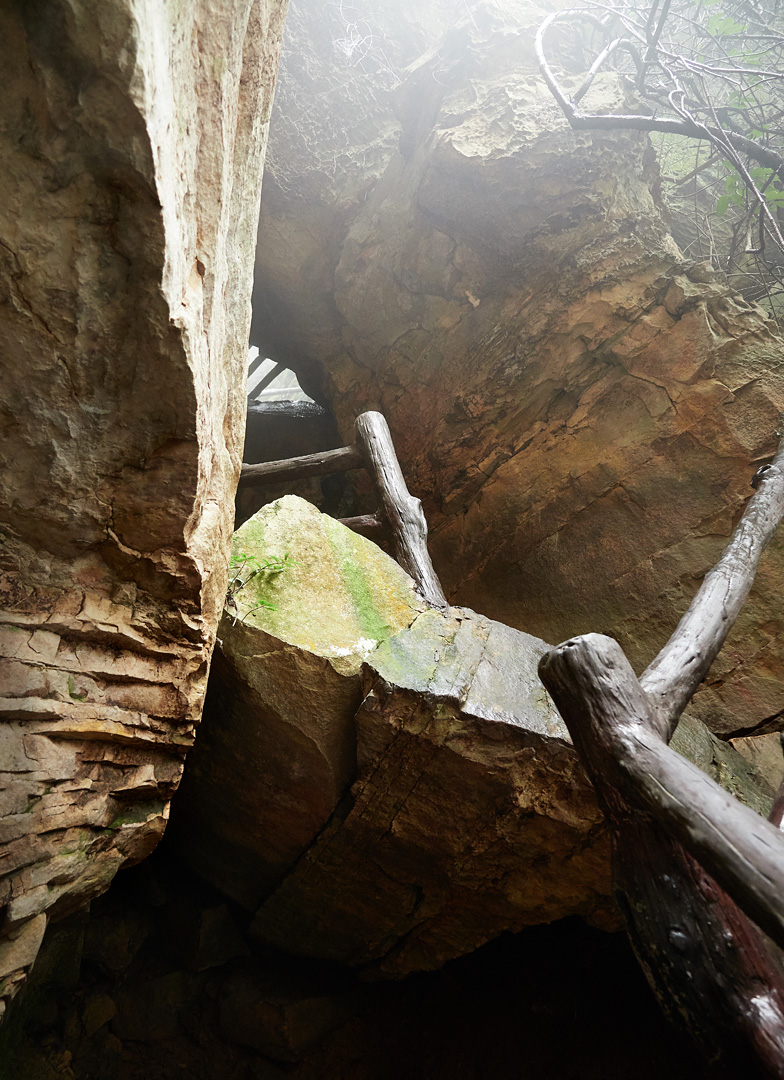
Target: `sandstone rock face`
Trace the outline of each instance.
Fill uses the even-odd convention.
[[[395,90],[366,67],[346,65],[342,92],[329,81],[335,61],[333,16],[313,0],[297,0],[271,142],[272,182],[263,200],[256,282],[267,332],[332,403],[346,439],[355,414],[370,407],[385,412],[411,489],[424,499],[434,562],[450,598],[552,642],[589,630],[615,635],[639,670],[669,637],[706,570],[714,563],[747,496],[754,466],[773,450],[783,404],[782,347],[765,314],[731,294],[708,268],[682,262],[655,201],[657,166],[643,135],[571,132],[538,74],[531,40],[545,8],[522,0],[473,4],[463,19],[444,19],[437,4],[422,4],[417,33],[407,31]],[[767,554],[751,599],[692,711],[718,732],[737,734],[780,726],[784,708],[782,539]],[[399,40],[395,16],[376,8],[367,16],[375,44]],[[621,101],[625,90],[607,79],[593,89],[586,107],[599,111]],[[444,37],[418,63],[409,62],[440,19]],[[364,123],[351,124],[354,98],[365,93]],[[302,142],[319,147],[317,163],[306,162]],[[335,161],[323,178],[330,147]]]
[[[203,720],[172,815],[170,838],[198,874],[255,913],[250,929],[266,945],[359,967],[368,977],[397,976],[438,967],[503,932],[573,914],[613,923],[608,847],[601,816],[565,729],[536,674],[544,642],[463,608],[426,609],[402,570],[382,551],[292,495],[264,508],[237,532],[234,559],[293,559],[290,569],[256,576],[235,594],[221,624]],[[678,734],[678,748],[761,812],[770,808],[770,792],[739,755],[692,719]]]
[[[399,141],[399,124],[394,113],[393,96],[401,84],[401,70],[438,42],[454,13],[455,0],[397,0],[393,6],[386,0],[367,0],[360,5],[301,2],[289,6],[281,72],[276,92],[275,131],[271,132],[264,197],[265,223],[257,252],[257,286],[254,290],[251,341],[276,359],[294,361],[301,386],[317,400],[324,391],[321,352],[331,353],[335,340],[333,285],[334,267],[353,209],[383,172]],[[309,304],[302,303],[304,289],[309,293]]]
[[[778,732],[764,735],[730,740],[732,746],[740,755],[746,759],[756,772],[764,781],[772,792],[777,792],[784,781],[784,759],[782,737]]]
[[[2,723],[0,1010],[18,987],[35,956],[47,919],[64,914],[102,891],[120,866],[144,857],[159,839],[200,711],[217,621],[225,595],[232,500],[242,445],[250,286],[264,147],[285,6],[283,0],[178,3],[122,0],[4,5],[0,21],[6,51],[0,225],[0,352],[4,362],[0,445]]]

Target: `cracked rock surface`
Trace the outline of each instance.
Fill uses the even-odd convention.
[[[3,5],[0,28],[6,51],[0,213],[0,350],[4,366],[0,422],[0,507],[1,524],[0,632],[0,1012],[19,987],[35,957],[48,919],[65,915],[104,890],[119,867],[143,858],[160,838],[200,712],[214,636],[225,593],[233,495],[241,454],[253,246],[267,124],[286,3],[200,0],[186,7],[170,1],[56,2]]]
[[[386,414],[409,486],[424,500],[435,567],[451,600],[553,642],[590,630],[614,635],[640,671],[669,638],[708,568],[714,564],[748,496],[750,476],[774,449],[784,403],[783,348],[765,312],[732,294],[708,266],[685,263],[669,234],[657,200],[658,171],[651,145],[640,133],[572,133],[538,74],[532,41],[546,8],[523,0],[472,5],[470,15],[429,2],[397,21],[379,4],[367,6],[364,55],[345,63],[339,86],[334,73],[341,35],[337,11],[311,0],[295,0],[276,108],[260,230],[256,282],[266,338],[332,403],[345,441],[356,413],[375,408]],[[781,728],[784,714],[784,539],[777,537],[764,559],[752,596],[690,712],[724,735]],[[590,112],[626,105],[625,89],[608,77],[596,81],[585,104]],[[363,100],[363,123],[349,124],[358,96]],[[319,147],[309,161],[302,146]]]
[[[252,933],[268,946],[356,966],[372,979],[438,968],[503,932],[578,914],[605,925],[615,925],[609,874],[609,845],[592,789],[579,766],[569,735],[535,672],[546,643],[464,608],[428,609],[414,592],[412,582],[383,551],[293,495],[266,506],[236,534],[236,550],[260,560],[289,553],[293,567],[235,589],[233,607],[223,615],[202,725],[171,817],[170,840],[200,875],[253,913]],[[694,719],[678,729],[676,747],[759,812],[770,806],[770,791],[739,754]]]

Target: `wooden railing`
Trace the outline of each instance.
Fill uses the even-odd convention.
[[[665,1011],[684,1025],[708,1061],[721,1066],[724,1075],[784,1077],[784,970],[780,949],[784,948],[784,839],[778,827],[784,802],[784,783],[768,822],[744,806],[668,746],[681,713],[709,671],[751,588],[760,557],[784,516],[784,440],[773,462],[759,470],[751,484],[756,489],[723,555],[704,582],[670,640],[638,680],[619,644],[611,638],[593,633],[564,642],[541,658],[540,676],[565,721],[605,813],[612,834],[614,882],[632,944]]]
[[[420,595],[433,607],[446,608],[447,602],[427,550],[427,524],[420,500],[411,496],[401,470],[387,422],[380,412],[366,412],[357,417],[355,424],[355,445],[298,457],[257,464],[242,464],[240,487],[255,487],[273,483],[365,468],[369,473],[381,505],[378,514],[341,519],[342,523],[358,532],[371,535],[383,527],[389,528],[397,561],[412,578]]]

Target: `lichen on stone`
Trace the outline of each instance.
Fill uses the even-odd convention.
[[[343,674],[355,674],[374,649],[405,627],[427,606],[415,592],[409,576],[376,546],[297,496],[289,495],[267,505],[237,531],[234,541],[235,562],[245,557],[257,559],[261,565],[270,559],[278,561],[289,555],[289,564],[283,572],[258,573],[232,595],[237,608],[227,618],[258,628],[282,640],[326,658]],[[231,631],[224,622],[223,636]]]

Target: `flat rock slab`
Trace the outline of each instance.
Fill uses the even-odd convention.
[[[262,509],[235,537],[235,564],[254,558],[261,564],[289,557],[289,569],[257,576],[234,592],[232,610],[223,617],[202,726],[173,809],[171,831],[185,857],[200,874],[253,912],[252,932],[267,945],[360,967],[371,979],[436,968],[505,931],[577,914],[604,925],[614,924],[607,837],[592,789],[584,777],[565,727],[536,674],[546,643],[463,608],[430,609],[415,595],[411,581],[383,551],[291,495]],[[678,737],[681,750],[763,812],[771,792],[760,793],[750,765],[691,720]]]

